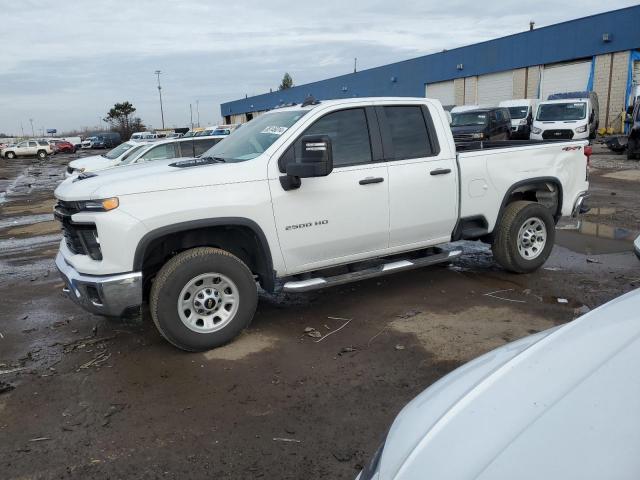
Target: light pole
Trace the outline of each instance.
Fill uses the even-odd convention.
[[[158,88],[160,103],[161,114],[162,126],[163,131],[165,128],[163,111],[162,96],[161,92],[160,77],[161,71],[156,69],[155,73],[157,76],[158,84],[157,88]]]
[[[32,138],[35,137],[34,129],[33,124],[33,118],[30,118],[29,121],[31,125],[32,134]]]
[[[199,107],[199,100],[196,100],[197,114],[197,123],[198,129],[200,126]]]
[[[190,118],[191,130],[193,130],[193,116],[192,105],[190,102]]]

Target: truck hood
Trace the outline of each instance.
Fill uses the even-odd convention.
[[[503,346],[465,365],[444,377],[415,398],[400,412],[388,433],[380,461],[380,479],[454,479],[627,478],[640,471],[640,461],[634,446],[640,444],[640,411],[637,406],[640,389],[636,369],[640,356],[640,290],[636,290],[605,305],[570,323]]]
[[[94,155],[77,159],[70,162],[69,166],[75,169],[84,169],[87,171],[94,171],[103,169],[108,168],[117,164],[117,160],[112,160],[104,157],[100,155]]]
[[[68,178],[57,187],[54,193],[57,198],[67,201],[107,198],[156,191],[162,191],[258,180],[266,178],[266,169],[261,169],[255,159],[250,161],[235,163],[217,163],[179,168],[170,165],[179,162],[183,162],[195,159],[183,158],[175,158],[106,169],[99,172],[90,173],[85,179],[83,175],[76,178]]]

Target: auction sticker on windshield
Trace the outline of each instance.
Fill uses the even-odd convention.
[[[280,135],[283,134],[287,129],[287,127],[279,126],[267,126],[259,133],[268,134]]]

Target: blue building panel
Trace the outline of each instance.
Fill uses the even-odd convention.
[[[386,65],[302,85],[286,90],[254,96],[221,104],[221,112],[223,116],[270,109],[282,103],[301,103],[309,94],[318,99],[377,96],[424,96],[425,84],[533,66],[587,58],[613,52],[640,49],[640,5],[630,7],[565,22],[492,40]],[[609,34],[610,42],[602,41],[605,33]],[[462,71],[457,68],[458,64],[463,66]]]

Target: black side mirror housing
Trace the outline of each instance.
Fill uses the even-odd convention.
[[[298,162],[286,164],[286,175],[280,177],[280,183],[285,190],[290,190],[295,188],[299,188],[301,184],[300,179],[303,178],[320,177],[329,175],[333,169],[332,145],[330,137],[326,135],[306,135],[301,138],[301,157]]]

